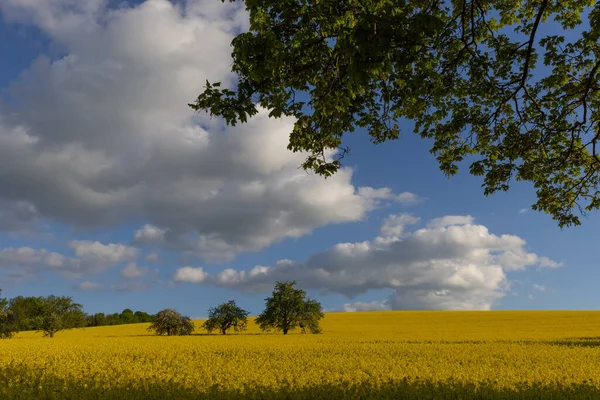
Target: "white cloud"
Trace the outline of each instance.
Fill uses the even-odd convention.
[[[406,206],[418,204],[424,200],[421,197],[413,193],[409,192],[404,192],[400,194],[395,194],[391,189],[386,187],[377,189],[370,187],[360,187],[358,191],[359,194],[366,199],[370,200],[374,206],[379,205],[382,200],[387,200],[397,202],[401,204]]]
[[[518,213],[519,214],[521,215],[526,213],[530,210],[526,208],[523,208],[519,210]]]
[[[96,241],[70,241],[69,246],[75,250],[76,255],[82,258],[92,259],[96,259],[105,263],[116,264],[121,262],[135,259],[137,256],[137,249],[121,244],[117,244],[111,243],[106,245]]]
[[[528,295],[529,300],[534,300],[535,297],[531,294]]]
[[[544,285],[534,284],[532,286],[534,290],[535,290],[539,291],[544,292],[546,291],[546,287]]]
[[[202,267],[196,267],[198,268],[188,267],[179,268],[174,275],[172,279],[177,282],[183,282],[200,283],[204,281],[207,275],[204,271]]]
[[[341,243],[328,250],[315,254],[303,263],[295,263],[288,260],[271,266],[258,266],[250,271],[239,271],[228,269],[216,274],[208,274],[200,268],[198,278],[189,276],[191,269],[179,269],[175,275],[177,281],[209,284],[249,292],[262,292],[268,290],[275,281],[296,280],[301,287],[327,293],[339,293],[352,297],[377,289],[392,289],[392,294],[386,302],[392,309],[490,309],[494,303],[509,291],[509,282],[505,273],[530,267],[558,266],[546,258],[526,251],[526,241],[514,235],[497,235],[490,233],[485,226],[474,224],[472,217],[452,216],[433,220],[424,228],[405,233],[403,229],[392,229],[392,221],[401,221],[406,217],[393,215],[382,223],[382,234],[392,235],[378,237],[373,240],[355,243]]]
[[[421,219],[407,214],[392,214],[385,218],[380,228],[381,235],[385,237],[398,237],[402,235],[404,231],[405,225],[415,224],[419,222]]]
[[[141,267],[137,266],[135,262],[131,262],[125,267],[121,270],[120,275],[124,278],[129,279],[138,278],[144,276],[148,273],[148,268],[144,267]]]
[[[539,267],[556,268],[560,267],[563,265],[562,262],[556,262],[546,257],[539,257]]]
[[[360,302],[349,303],[345,303],[341,309],[345,312],[355,312],[370,311],[374,311],[389,310],[391,307],[389,301],[384,301]]]
[[[0,178],[0,200],[11,204],[26,200],[43,218],[80,228],[116,226],[127,220],[141,220],[147,223],[134,233],[134,242],[197,255],[212,261],[228,261],[241,252],[259,250],[284,239],[304,236],[320,226],[364,220],[368,212],[387,200],[406,204],[418,201],[418,196],[407,192],[397,195],[388,188],[353,187],[351,170],[346,168],[327,180],[297,169],[307,154],[289,152],[286,146],[294,122],[291,118],[272,119],[264,109],[246,124],[225,128],[222,120],[195,113],[188,106],[203,89],[206,79],[232,85],[230,42],[236,33],[248,27],[247,13],[241,2],[223,4],[209,0],[190,1],[178,6],[166,0],[150,0],[135,6],[108,11],[105,0],[4,0],[0,5],[7,19],[38,26],[65,55],[60,59],[39,58],[9,87],[10,100],[0,113],[0,169],[5,172]]]
[[[417,195],[413,193],[409,192],[404,192],[396,196],[396,201],[403,205],[409,206],[411,205],[415,205],[421,203],[424,199]]]
[[[138,291],[145,290],[149,288],[148,284],[144,282],[124,282],[113,284],[107,285],[96,282],[84,281],[74,286],[73,288],[78,291],[86,291],[109,292],[133,292]]]
[[[136,250],[121,244],[111,244],[105,245],[99,242],[73,241],[68,244],[75,250],[76,258],[43,249],[36,249],[28,247],[9,247],[0,250],[0,270],[6,273],[0,276],[0,280],[4,280],[6,276],[17,271],[22,279],[30,278],[47,272],[54,273],[67,278],[77,278],[96,274],[106,270],[124,261],[135,258]]]
[[[138,244],[160,244],[164,241],[165,235],[165,231],[155,226],[150,224],[146,224],[138,230],[134,232],[134,242]]]
[[[446,216],[440,218],[436,218],[430,221],[427,227],[433,229],[440,228],[444,228],[455,225],[467,225],[472,224],[474,220],[472,216],[469,215],[465,216],[461,216],[452,215]]]

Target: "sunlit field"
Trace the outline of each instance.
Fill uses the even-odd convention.
[[[250,321],[249,330],[241,334],[208,335],[198,330],[196,335],[185,337],[156,337],[146,331],[147,324],[91,328],[59,332],[54,339],[43,338],[38,333],[26,332],[11,340],[0,340],[0,399],[121,399],[273,398],[302,399],[378,398],[395,399],[600,399],[600,312],[495,312],[406,312],[328,313],[322,323],[323,335],[263,333]]]

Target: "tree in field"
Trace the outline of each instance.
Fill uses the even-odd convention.
[[[0,339],[8,339],[12,338],[17,331],[16,324],[16,319],[14,314],[8,307],[8,300],[4,298],[0,297]],[[1,294],[1,288],[0,290],[0,296]]]
[[[16,319],[14,315],[10,310],[6,309],[0,309],[0,339],[8,339],[13,338],[14,334],[18,332],[16,328]]]
[[[194,324],[189,317],[182,315],[173,309],[165,309],[158,312],[148,330],[154,331],[158,335],[166,335],[170,336],[181,335],[191,335],[195,328]]]
[[[224,336],[231,327],[237,332],[241,332],[247,328],[247,317],[249,312],[237,306],[235,301],[233,300],[226,303],[223,303],[216,307],[210,308],[208,312],[208,318],[201,327],[210,333],[215,330],[219,330]]]
[[[306,333],[308,331],[314,334],[322,333],[322,331],[319,325],[319,319],[324,317],[322,310],[321,304],[313,299],[307,299],[304,303],[304,311],[301,315],[299,321],[299,325],[302,333]]]
[[[39,315],[35,316],[31,322],[35,330],[42,332],[44,336],[53,338],[57,332],[61,331],[85,326],[85,315],[80,304],[74,303],[71,297],[57,296],[52,295],[40,298],[42,303],[42,307]]]
[[[271,297],[265,299],[265,310],[256,318],[256,322],[259,326],[261,330],[270,330],[272,329],[281,331],[285,334],[299,327],[305,332],[308,330],[313,333],[320,333],[319,320],[324,317],[322,310],[321,304],[315,300],[306,298],[306,292],[300,289],[293,288],[296,282],[277,282]]]
[[[250,19],[250,29],[232,40],[232,71],[238,75],[237,87],[229,88],[207,81],[205,90],[190,107],[223,117],[231,126],[258,113],[259,105],[268,109],[271,117],[292,116],[296,121],[289,140],[289,150],[309,152],[303,167],[327,177],[336,172],[349,148],[345,147],[347,133],[364,128],[375,144],[399,138],[401,120],[414,121],[414,132],[433,141],[431,152],[437,157],[441,171],[449,176],[456,174],[460,163],[468,161],[470,174],[483,177],[484,195],[507,190],[514,181],[528,181],[536,188],[537,202],[531,208],[549,213],[561,227],[581,224],[577,211],[583,214],[600,207],[600,3],[593,0],[450,0],[350,0],[342,1],[268,0],[244,0]]]
[[[34,322],[36,318],[41,316],[44,305],[43,298],[41,297],[30,297],[16,296],[18,297],[11,298],[8,303],[8,307],[14,315],[17,322],[17,330],[22,331],[35,330]]]

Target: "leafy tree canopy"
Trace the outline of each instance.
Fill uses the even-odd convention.
[[[247,328],[247,317],[249,312],[237,306],[235,301],[233,300],[226,303],[223,303],[216,307],[210,308],[208,312],[208,320],[201,326],[210,333],[216,329],[225,335],[229,329],[233,328],[237,332],[241,332]]]
[[[14,314],[8,307],[8,299],[0,297],[0,339],[8,339],[12,338],[17,331],[16,324],[16,319]],[[0,296],[2,291],[0,290]]]
[[[180,313],[173,309],[164,309],[157,313],[148,329],[154,331],[158,335],[166,335],[170,336],[179,335],[191,335],[195,329],[194,324],[189,317],[181,315]]]
[[[136,311],[134,314],[134,321],[137,322],[143,323],[152,322],[153,318],[154,317],[146,312],[140,311]]]
[[[74,303],[71,297],[51,295],[47,297],[40,297],[42,305],[39,315],[33,318],[32,322],[34,329],[43,333],[43,335],[48,337],[53,338],[55,334],[60,331],[85,326],[85,315],[80,304]]]
[[[17,329],[21,331],[35,330],[34,322],[35,318],[41,316],[44,306],[43,297],[32,297],[16,296],[18,297],[11,298],[8,303],[8,307],[15,316],[17,323]]]
[[[398,138],[400,131],[397,122],[402,119],[414,120],[416,133],[433,140],[432,151],[445,175],[455,175],[462,160],[470,162],[470,174],[483,177],[484,194],[508,190],[512,180],[529,181],[536,187],[537,201],[531,208],[551,214],[561,227],[581,223],[577,211],[584,213],[600,207],[600,148],[596,148],[600,135],[600,89],[598,82],[600,63],[600,3],[592,0],[345,0],[244,0],[250,16],[250,30],[233,39],[233,71],[239,76],[236,88],[222,88],[220,83],[207,83],[205,90],[190,107],[223,117],[229,125],[244,122],[258,111],[257,104],[269,109],[271,117],[292,116],[297,119],[289,140],[289,150],[309,152],[303,167],[326,176],[336,173],[347,150],[343,136],[357,128],[365,128],[375,144]],[[541,35],[543,24],[555,23],[550,35]]]
[[[8,299],[4,298],[1,297],[2,289],[0,289],[0,310],[4,310],[8,307],[8,303],[9,303]]]
[[[322,310],[321,304],[315,300],[306,298],[306,292],[300,289],[294,288],[296,281],[290,282],[277,282],[271,297],[265,299],[265,310],[257,317],[256,322],[259,326],[261,330],[278,330],[286,334],[300,326],[305,333],[307,329],[314,333],[320,333],[319,320],[324,317]]]

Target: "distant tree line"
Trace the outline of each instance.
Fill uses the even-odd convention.
[[[86,314],[80,304],[74,302],[71,297],[50,296],[46,297],[26,297],[20,296],[10,299],[2,298],[0,289],[0,339],[12,337],[16,332],[33,330],[41,332],[48,337],[54,337],[55,333],[67,329],[113,325],[143,323],[151,323],[148,329],[159,335],[191,335],[196,327],[189,317],[183,315],[172,309],[165,309],[152,316],[145,312],[126,309],[120,313],[108,314],[101,313]],[[319,322],[324,316],[320,302],[306,297],[306,292],[293,286],[297,283],[293,282],[277,282],[271,297],[265,298],[265,309],[255,320],[262,331],[277,330],[285,334],[300,327],[302,333],[321,333]],[[224,335],[229,331],[241,332],[247,329],[247,319],[249,312],[239,307],[234,300],[208,309],[208,319],[200,326],[209,333],[216,331]]]
[[[134,311],[130,309],[125,309],[120,313],[109,314],[101,313],[90,314],[86,315],[86,326],[91,327],[113,325],[144,323],[152,322],[155,316],[142,311]]]
[[[145,312],[126,309],[121,313],[107,314],[102,313],[88,314],[84,312],[81,304],[75,303],[71,297],[60,296],[34,297],[17,296],[11,299],[2,298],[0,288],[0,339],[12,337],[16,332],[25,331],[38,331],[49,337],[54,337],[55,333],[59,331],[76,328],[153,322],[154,316]]]

